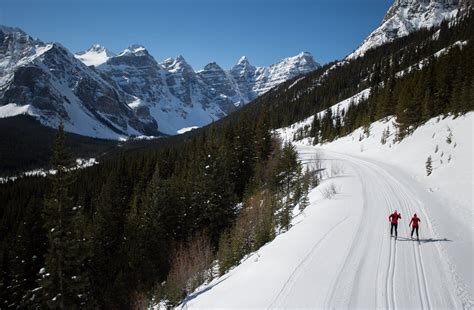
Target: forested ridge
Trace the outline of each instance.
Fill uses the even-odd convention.
[[[293,148],[272,136],[272,129],[288,125],[306,118],[366,88],[372,88],[370,97],[335,116],[327,112],[324,119],[315,118],[312,128],[301,134],[316,137],[315,142],[329,141],[391,114],[397,116],[400,140],[414,128],[431,117],[452,113],[460,114],[473,110],[473,50],[474,14],[470,13],[451,25],[446,21],[438,29],[422,30],[370,51],[363,57],[347,63],[329,64],[305,77],[290,88],[295,81],[287,82],[228,117],[188,136],[178,143],[120,154],[93,167],[78,171],[68,171],[72,161],[64,147],[64,133],[59,130],[52,154],[52,165],[58,172],[48,178],[34,177],[24,178],[0,186],[1,207],[0,212],[0,308],[100,308],[123,309],[144,307],[151,300],[166,299],[170,305],[176,304],[198,285],[214,275],[215,266],[221,275],[248,253],[256,250],[280,232],[288,229],[291,210],[297,205],[304,208],[308,189],[319,181],[310,173],[302,171]],[[400,74],[403,70],[421,62],[423,67]],[[449,46],[449,52],[438,57],[432,55]]]
[[[348,62],[342,61],[330,63],[304,77],[294,85],[295,80],[288,81],[242,108],[256,116],[262,108],[268,110],[271,126],[275,128],[285,127],[317,113],[367,88],[385,81],[395,82],[394,75],[425,60],[433,61],[436,53],[457,43],[466,41],[471,47],[474,36],[474,17],[471,9],[454,21],[445,21],[438,27],[431,29],[423,29],[374,49],[368,50],[364,56]],[[472,68],[471,57],[465,57],[465,55],[473,55],[465,51],[462,56],[454,65],[464,62],[464,72]],[[451,77],[453,68],[446,68],[451,64],[447,62],[445,67],[439,69],[445,80]],[[437,89],[431,89],[433,94]],[[450,89],[448,85],[442,87]],[[394,85],[388,85],[389,89]]]
[[[256,122],[243,113],[238,122],[212,126],[197,137],[177,146],[120,156],[93,167],[79,171],[67,171],[71,161],[64,148],[64,133],[60,131],[54,147],[52,165],[58,172],[47,178],[24,178],[0,186],[0,195],[4,203],[1,210],[1,267],[1,299],[4,307],[13,306],[75,308],[129,308],[137,306],[153,297],[167,299],[174,303],[182,299],[191,289],[181,277],[189,273],[175,270],[190,265],[179,261],[188,247],[203,241],[211,258],[217,255],[224,231],[229,239],[235,222],[253,204],[253,209],[264,208],[267,216],[260,219],[269,222],[253,241],[248,240],[236,249],[237,238],[232,237],[235,252],[224,255],[229,263],[221,265],[221,271],[236,263],[248,251],[256,249],[271,239],[275,229],[281,230],[288,229],[290,207],[294,207],[308,190],[308,182],[294,183],[307,178],[308,174],[303,174],[297,161],[295,150],[289,145],[283,145],[271,135],[266,116],[262,114]],[[264,205],[254,206],[255,195],[269,197]],[[210,268],[210,260],[199,269],[193,273],[200,273]],[[200,248],[185,257],[200,258]],[[258,226],[247,224],[247,234]]]

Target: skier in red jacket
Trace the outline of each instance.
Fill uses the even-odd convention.
[[[395,210],[395,212],[389,216],[389,220],[391,224],[391,229],[390,231],[392,237],[393,233],[393,230],[395,230],[395,237],[397,237],[397,231],[398,223],[398,219],[401,219],[401,216],[398,212],[397,214],[397,210]]]
[[[419,240],[419,232],[418,234],[419,224],[417,224],[421,221],[417,216],[417,214],[415,213],[412,218],[410,222],[409,227],[411,226],[412,228],[411,234],[411,238],[413,238],[413,234],[416,230],[417,240]]]

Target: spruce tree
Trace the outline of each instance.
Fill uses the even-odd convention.
[[[302,177],[302,196],[299,203],[299,207],[300,211],[304,211],[305,208],[309,206],[309,200],[308,196],[310,187],[310,179],[311,177],[310,172],[308,167],[307,167],[305,172]]]
[[[61,121],[57,134],[53,149],[52,165],[55,171],[51,178],[51,191],[45,202],[43,216],[44,226],[48,235],[48,248],[45,258],[45,267],[40,270],[40,278],[39,282],[42,289],[45,305],[51,308],[68,309],[77,309],[93,305],[94,301],[90,293],[90,280],[86,268],[89,251],[86,238],[80,225],[83,224],[80,206],[74,205],[68,188],[73,181],[73,173],[68,171],[71,161],[64,147],[64,127]]]

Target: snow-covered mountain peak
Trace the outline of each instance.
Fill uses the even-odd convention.
[[[277,63],[272,65],[269,67],[260,67],[256,69],[254,93],[255,92],[258,96],[266,92],[287,80],[313,71],[319,68],[320,66],[309,52],[300,52],[298,55],[286,58]]]
[[[137,44],[133,44],[122,51],[118,56],[148,56],[149,54],[146,48],[142,45]]]
[[[183,72],[194,73],[194,72],[193,68],[189,65],[182,55],[178,55],[175,59],[170,58],[165,60],[161,65],[169,72],[172,73],[177,73]]]
[[[98,66],[104,63],[109,59],[116,55],[101,45],[96,43],[91,46],[90,48],[85,51],[82,51],[75,54],[75,57],[81,61],[88,66]]]
[[[250,63],[247,57],[246,56],[242,56],[239,60],[237,64],[251,65],[250,64]]]
[[[19,28],[15,27],[12,27],[4,25],[0,25],[0,31],[4,33],[19,33],[25,35],[27,35],[24,31]]]
[[[4,26],[0,26],[0,87],[5,83],[9,82],[13,77],[13,69],[19,65],[23,65],[42,54],[52,46],[46,45],[39,40],[33,38],[20,29],[12,27]]]
[[[270,67],[280,67],[289,66],[298,67],[299,70],[304,71],[311,71],[317,69],[320,65],[316,62],[310,52],[301,52],[295,56],[289,57],[282,60],[278,63]]]
[[[27,46],[33,47],[36,45],[42,45],[43,43],[39,40],[33,38],[19,28],[0,25],[0,45],[5,46],[12,43],[15,43],[15,46],[10,46],[10,48],[21,49]]]
[[[354,59],[362,56],[370,49],[377,47],[401,37],[405,36],[413,32],[422,28],[430,28],[439,25],[443,20],[455,17],[460,9],[467,4],[472,2],[472,0],[395,0],[393,4],[389,9],[382,21],[382,24],[365,39],[361,46],[348,56],[347,59]]]
[[[255,71],[255,67],[251,65],[247,57],[246,56],[242,56],[239,60],[237,64],[233,67],[232,67],[230,71],[234,73],[241,74],[246,74],[251,71]]]
[[[295,56],[300,58],[307,57],[311,57],[311,58],[313,57],[311,53],[306,51],[303,51],[301,52],[297,55]]]
[[[86,51],[89,52],[95,52],[100,53],[108,50],[103,46],[97,43],[95,44],[94,44]]]
[[[223,70],[216,62],[212,62],[208,64],[199,72],[206,71],[218,71]]]

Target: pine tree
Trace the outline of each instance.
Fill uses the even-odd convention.
[[[222,275],[229,270],[233,263],[231,246],[230,244],[230,240],[229,233],[227,232],[221,235],[219,242],[218,251],[217,256],[219,264],[219,274]]]
[[[44,225],[47,232],[49,248],[45,256],[45,267],[40,272],[41,277],[39,281],[43,291],[44,302],[49,307],[63,309],[75,309],[94,305],[94,301],[90,292],[90,282],[86,268],[89,250],[86,237],[81,229],[82,219],[81,208],[73,204],[68,188],[72,182],[73,173],[68,171],[71,161],[64,147],[64,127],[61,121],[55,141],[53,150],[52,165],[55,171],[51,179],[51,192],[46,200],[43,215]]]
[[[309,206],[309,199],[308,197],[310,185],[310,177],[311,179],[309,168],[307,167],[305,172],[302,178],[302,191],[303,193],[301,199],[299,203],[299,207],[300,211],[304,211],[305,208]]]
[[[280,217],[280,226],[284,228],[289,229],[291,217],[291,212],[294,206],[295,191],[297,183],[297,179],[296,177],[301,168],[297,158],[297,153],[295,147],[290,143],[286,143],[283,148],[279,156],[275,170],[275,176],[274,178],[277,191],[281,192],[280,201],[281,205],[279,209]]]
[[[321,122],[321,137],[322,141],[330,141],[335,137],[334,122],[333,117],[332,110],[333,109],[329,108],[325,110],[325,112],[323,118]]]

